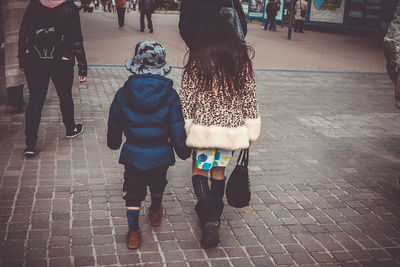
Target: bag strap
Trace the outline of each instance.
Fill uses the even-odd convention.
[[[242,149],[240,152],[240,153],[237,160],[237,165],[241,166],[246,167],[248,166],[249,158],[249,149]]]

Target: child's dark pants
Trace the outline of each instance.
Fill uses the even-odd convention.
[[[124,197],[127,207],[140,207],[143,200],[144,202],[147,192],[147,186],[149,186],[152,195],[162,195],[164,191],[167,184],[166,174],[169,166],[162,167],[145,170],[142,170],[129,165],[125,165],[124,182],[123,189],[126,193]]]

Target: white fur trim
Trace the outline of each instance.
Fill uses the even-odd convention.
[[[185,119],[184,122],[185,122],[184,126],[186,133],[186,135],[189,135],[189,131],[192,125],[193,121],[193,119]]]
[[[217,126],[205,126],[197,124],[192,123],[190,128],[187,132],[186,146],[190,147],[201,148],[217,148],[227,150],[232,150],[248,148],[249,146],[249,136],[247,127],[244,126],[232,128]],[[185,123],[185,129],[186,127],[186,121]]]
[[[244,119],[244,121],[245,125],[248,130],[249,140],[253,141],[257,140],[260,135],[261,127],[261,118],[259,117],[255,119]]]

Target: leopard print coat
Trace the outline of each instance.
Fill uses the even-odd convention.
[[[182,88],[179,93],[185,122],[185,128],[187,135],[186,146],[196,148],[217,148],[225,150],[233,150],[247,148],[249,147],[249,141],[254,141],[260,136],[261,121],[257,102],[255,80],[253,75],[249,75],[246,83],[246,87],[243,94],[231,97],[226,97],[220,94],[215,90],[210,90],[206,91],[199,88],[195,79],[185,74],[182,80]]]

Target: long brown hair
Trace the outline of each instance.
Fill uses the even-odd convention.
[[[184,76],[186,75],[196,82],[199,89],[206,91],[216,90],[226,96],[232,96],[241,93],[245,86],[249,75],[253,75],[252,65],[251,60],[254,56],[254,49],[248,46],[240,39],[231,25],[226,19],[218,15],[214,15],[207,19],[197,34],[192,46],[184,58],[188,58],[184,70]]]

